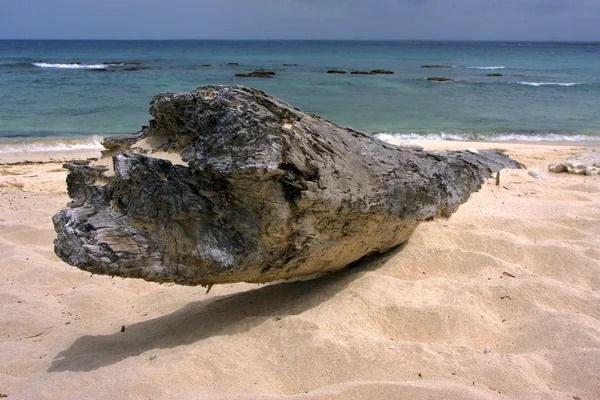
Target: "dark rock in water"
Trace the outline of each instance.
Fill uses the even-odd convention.
[[[300,66],[300,64],[293,64],[293,63],[291,64],[285,63],[281,65],[286,66]]]
[[[389,70],[378,69],[370,71],[371,74],[394,74],[394,72]]]
[[[453,81],[453,79],[444,77],[428,77],[427,80],[431,81],[442,82]]]
[[[213,65],[209,64],[202,64],[199,66],[204,67],[210,67]]]
[[[88,71],[95,72],[105,72],[109,70],[106,68],[91,68],[87,70],[90,70]]]
[[[70,63],[72,65],[81,65],[81,62],[75,61]]]
[[[227,65],[234,66],[240,65],[236,62],[228,62]]]
[[[239,73],[234,75],[237,77],[245,77],[264,78],[272,78],[272,76],[276,75],[276,73],[272,71],[256,70],[249,73]]]
[[[384,252],[406,241],[420,222],[450,215],[497,169],[520,166],[501,153],[492,151],[436,153],[403,150],[349,128],[342,128],[315,115],[305,113],[256,89],[240,86],[208,86],[188,93],[160,94],[152,99],[150,113],[154,118],[137,143],[128,143],[129,150],[112,156],[114,174],[107,173],[99,166],[66,164],[70,172],[67,182],[72,208],[61,211],[52,218],[56,232],[55,252],[63,260],[88,272],[189,285],[207,285],[240,281],[265,282],[338,270],[367,255]],[[138,153],[145,148],[148,155]]]
[[[327,73],[330,74],[346,74],[346,71],[342,70],[328,70]]]
[[[421,68],[450,68],[450,66],[446,65],[422,65]]]
[[[135,71],[139,70],[139,68],[133,67],[129,67],[127,68],[122,69],[125,71]]]
[[[391,74],[395,73],[393,71],[378,69],[374,70],[368,71],[352,71],[351,74],[358,75],[368,75],[387,74]]]
[[[499,73],[490,73],[486,75],[489,77],[500,77],[503,75]]]

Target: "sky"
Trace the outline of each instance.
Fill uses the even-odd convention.
[[[537,40],[600,41],[600,0],[245,0],[4,0],[0,0],[0,39],[335,39],[440,40]]]

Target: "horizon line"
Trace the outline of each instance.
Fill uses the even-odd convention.
[[[274,41],[289,42],[293,41],[298,42],[323,41],[321,42],[336,41],[361,42],[526,42],[549,43],[600,43],[600,40],[574,39],[457,39],[391,39],[373,38],[369,39],[349,38],[300,38],[302,39],[292,38],[280,39],[274,38],[228,38],[224,39],[212,38],[128,38],[63,38],[0,38],[0,41],[224,41]]]

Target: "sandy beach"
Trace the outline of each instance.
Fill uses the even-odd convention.
[[[214,286],[208,295],[205,288],[155,284],[139,280],[93,276],[68,265],[54,256],[52,216],[69,202],[61,159],[90,157],[98,154],[62,154],[50,155],[0,158],[0,394],[10,399],[371,399],[558,399],[591,400],[600,398],[600,177],[549,173],[547,165],[579,153],[600,152],[600,143],[563,144],[420,141],[429,150],[480,148],[501,149],[513,158],[549,176],[546,180],[535,179],[525,170],[503,170],[498,187],[492,177],[451,218],[422,223],[406,244],[384,255],[368,259],[351,268],[313,280],[264,285],[244,284]],[[26,159],[44,163],[22,163]]]

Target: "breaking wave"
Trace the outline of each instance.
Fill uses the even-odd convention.
[[[67,152],[87,150],[105,150],[101,143],[102,137],[94,136],[89,139],[66,141],[58,141],[39,142],[27,142],[4,144],[0,145],[0,154],[36,153],[61,152]]]
[[[469,66],[466,68],[471,69],[488,70],[505,69],[505,66]]]
[[[108,66],[104,64],[63,64],[55,63],[57,64],[39,62],[37,63],[33,63],[33,65],[41,68],[45,68],[68,69],[96,69],[105,68]]]
[[[378,139],[387,142],[394,140],[407,140],[411,139],[416,140],[442,140],[465,141],[518,141],[541,142],[568,142],[591,141],[600,141],[600,135],[585,135],[581,134],[575,135],[571,135],[551,133],[540,133],[536,134],[514,133],[491,134],[473,133],[450,133],[440,132],[438,133],[409,133],[405,134],[397,133],[393,134],[385,133],[379,133],[373,136]]]
[[[547,86],[558,86],[567,87],[579,85],[579,83],[569,82],[564,83],[562,82],[515,82],[521,85],[534,86],[534,87]]]

